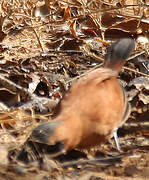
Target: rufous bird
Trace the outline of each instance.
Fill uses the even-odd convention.
[[[135,47],[134,40],[125,38],[127,39],[121,39],[115,42],[109,47],[105,56],[105,60],[102,68],[96,69],[88,73],[75,82],[64,96],[58,105],[56,109],[58,110],[54,116],[52,121],[44,123],[36,127],[33,131],[31,136],[33,140],[50,145],[55,145],[59,142],[63,147],[63,152],[76,148],[88,148],[94,146],[99,145],[104,142],[110,137],[114,136],[118,150],[120,150],[120,147],[117,136],[117,130],[127,119],[130,114],[130,107],[126,97],[126,94],[123,88],[116,79],[122,67],[132,51]]]

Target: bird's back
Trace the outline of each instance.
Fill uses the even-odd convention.
[[[66,94],[62,100],[59,106],[60,111],[56,118],[57,119],[63,119],[63,121],[67,127],[67,131],[63,131],[65,132],[67,137],[72,135],[73,139],[73,145],[77,136],[77,142],[79,147],[83,148],[84,147],[93,146],[93,144],[99,144],[101,140],[103,141],[105,136],[111,135],[113,129],[117,126],[118,121],[121,121],[123,110],[124,103],[123,98],[123,93],[121,87],[117,81],[115,76],[115,72],[113,70],[106,68],[100,68],[91,72],[83,77],[75,83],[74,83],[70,89]]]

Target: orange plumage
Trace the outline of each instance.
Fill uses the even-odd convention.
[[[118,149],[120,148],[118,142],[116,135],[116,131],[125,121],[128,117],[130,112],[129,107],[125,93],[123,89],[116,79],[123,65],[133,49],[134,49],[135,45],[134,41],[131,39],[120,39],[114,43],[108,48],[103,67],[92,71],[80,78],[77,82],[73,83],[71,87],[57,106],[58,112],[54,117],[53,121],[48,122],[40,125],[33,130],[32,137],[35,141],[38,141],[42,143],[46,143],[50,145],[54,145],[57,143],[61,143],[66,151],[75,148],[86,148],[98,145],[103,142],[110,137],[114,135]]]

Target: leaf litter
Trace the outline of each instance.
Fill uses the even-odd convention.
[[[0,179],[36,179],[54,179],[58,180],[65,179],[93,180],[98,179],[149,179],[149,118],[149,57],[148,53],[149,43],[149,20],[148,22],[149,10],[148,1],[127,0],[127,1],[106,0],[102,1],[90,0],[45,0],[41,1],[33,0],[9,0],[0,2],[0,115],[0,133],[1,137],[0,142],[1,145],[0,150],[1,157],[0,170]],[[81,151],[77,149],[65,155],[58,155],[55,148],[53,152],[48,145],[34,142],[29,138],[32,131],[39,123],[49,121],[55,107],[74,81],[89,71],[102,65],[107,46],[116,39],[126,37],[130,37],[136,40],[136,49],[120,73],[119,79],[126,90],[132,107],[131,115],[123,127],[119,129],[119,138],[123,153],[117,153],[113,139],[102,145],[91,149]]]

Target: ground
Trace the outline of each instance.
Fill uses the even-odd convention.
[[[0,179],[18,180],[29,179],[42,180],[46,179],[65,180],[73,179],[84,180],[106,180],[134,179],[138,180],[143,179],[149,179],[149,71],[148,49],[149,45],[148,33],[149,25],[148,21],[149,11],[148,1],[129,0],[125,1],[109,0],[100,1],[94,0],[75,0],[53,1],[47,0],[43,1],[33,0],[8,0],[0,2],[0,74],[0,121],[1,125],[0,134],[0,156],[1,160],[0,165]],[[125,37],[135,39],[136,44],[136,48],[121,71],[118,78],[127,92],[128,99],[132,107],[130,116],[126,123],[120,128],[118,132],[121,148],[121,152],[117,152],[113,138],[100,146],[87,150],[82,150],[76,149],[67,154],[52,158],[52,154],[48,151],[48,145],[38,144],[30,140],[30,135],[34,127],[43,122],[50,121],[50,117],[57,103],[75,80],[84,74],[102,65],[107,48],[114,40]]]

